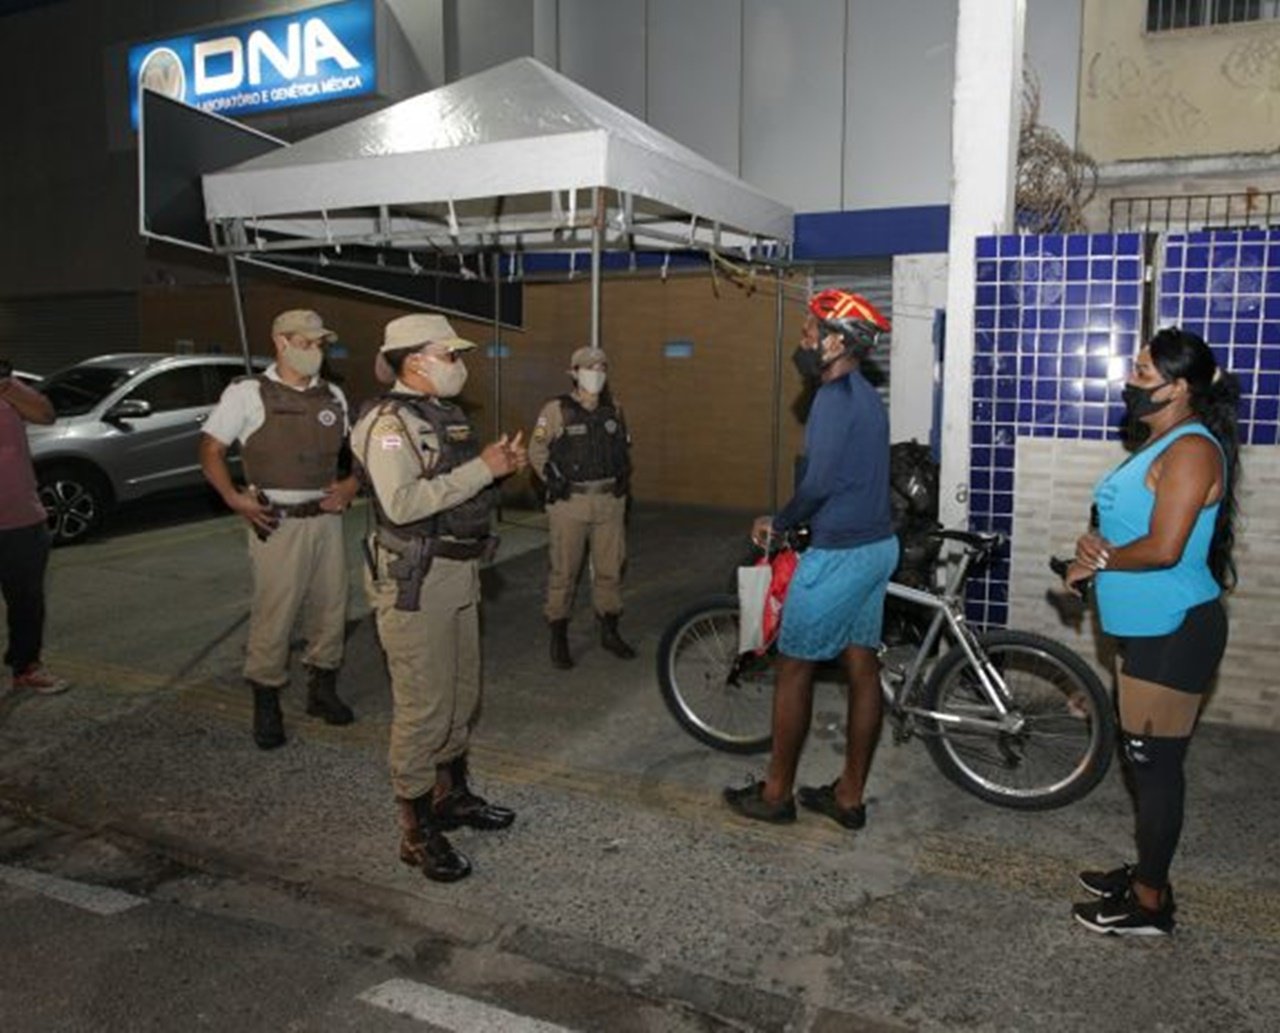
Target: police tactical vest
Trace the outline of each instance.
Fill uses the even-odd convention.
[[[247,480],[259,488],[289,490],[322,490],[335,480],[338,472],[338,461],[345,436],[343,407],[326,382],[322,381],[304,390],[298,390],[260,374],[253,378],[258,383],[264,411],[264,423],[242,444],[241,457]]]
[[[570,483],[605,480],[611,478],[622,480],[630,474],[629,448],[626,429],[618,410],[613,404],[602,399],[594,410],[588,410],[569,394],[559,397],[564,430],[549,446],[549,456]]]
[[[459,406],[433,397],[390,393],[374,402],[380,416],[407,410],[430,427],[439,449],[435,463],[430,468],[423,462],[423,475],[428,478],[446,473],[479,456],[481,450],[468,418]],[[497,487],[490,485],[476,495],[449,509],[409,524],[396,524],[389,520],[378,502],[376,491],[371,494],[379,526],[388,528],[398,535],[431,538],[443,536],[463,540],[474,540],[488,537],[491,532],[491,516],[496,507],[498,494]],[[411,437],[407,444],[416,449],[421,462],[424,445]]]

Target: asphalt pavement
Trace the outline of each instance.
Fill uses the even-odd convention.
[[[203,510],[115,523],[101,539],[53,555],[47,661],[77,683],[65,696],[0,698],[0,807],[14,820],[73,831],[209,878],[268,888],[362,923],[354,944],[397,930],[390,956],[501,956],[508,964],[474,967],[470,989],[481,995],[526,964],[570,981],[522,1000],[521,1014],[574,1029],[619,1029],[606,1008],[565,1011],[565,1001],[607,992],[654,1004],[648,1028],[788,1030],[1272,1030],[1280,1028],[1280,877],[1276,865],[1280,755],[1276,735],[1205,725],[1190,750],[1188,817],[1176,869],[1180,930],[1167,941],[1101,939],[1071,922],[1075,870],[1129,858],[1132,814],[1116,768],[1088,799],[1046,814],[1004,811],[967,796],[936,772],[919,742],[881,745],[871,780],[868,829],[852,834],[807,813],[793,826],[760,826],[730,815],[718,793],[760,767],[761,760],[718,754],[686,736],[663,709],[653,653],[665,623],[693,598],[724,589],[743,550],[750,514],[637,506],[632,514],[624,631],[642,655],[625,663],[599,649],[584,585],[569,636],[579,665],[568,673],[551,669],[540,607],[546,533],[539,513],[506,512],[501,554],[484,576],[485,709],[473,748],[474,779],[483,793],[520,811],[511,830],[455,836],[475,865],[474,877],[450,886],[431,884],[397,862],[394,811],[384,766],[390,691],[358,579],[362,511],[348,517],[353,589],[340,691],[358,713],[355,725],[335,729],[302,715],[302,673],[284,697],[289,744],[264,754],[249,739],[250,697],[239,678],[249,579],[241,525]],[[827,781],[838,771],[842,696],[830,685],[822,689],[801,780]],[[208,1028],[281,1029],[288,1003],[257,1020],[215,1015]],[[40,871],[40,856],[0,835],[0,866]],[[0,893],[4,914],[32,909],[29,886]],[[30,1020],[36,999],[24,981],[24,995],[4,997]],[[199,982],[186,1002],[193,1008],[219,988]],[[301,1010],[295,1028],[328,1028]],[[213,951],[234,931],[211,931]],[[112,878],[89,872],[87,882],[110,887]],[[310,975],[325,982],[323,958]]]

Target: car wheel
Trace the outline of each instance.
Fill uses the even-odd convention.
[[[103,477],[91,468],[75,466],[54,466],[38,471],[38,488],[40,499],[48,514],[48,526],[55,545],[71,544],[88,538],[102,523],[109,501],[109,490]]]

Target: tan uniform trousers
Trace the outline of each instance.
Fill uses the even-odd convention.
[[[366,570],[366,585],[375,614],[380,641],[386,655],[393,697],[389,758],[392,786],[398,798],[414,799],[430,791],[436,782],[436,766],[450,761],[467,751],[471,730],[478,716],[481,696],[481,667],[479,621],[480,582],[478,561],[435,558],[421,587],[418,612],[395,609],[396,581],[385,577],[386,553],[379,550],[379,578],[373,581]]]
[[[283,519],[266,541],[260,541],[250,529],[248,536],[253,589],[244,677],[265,686],[276,687],[287,685],[289,648],[294,626],[301,616],[301,631],[307,643],[302,662],[321,669],[337,669],[342,662],[349,581],[341,514],[324,514],[312,517]]]
[[[621,582],[622,570],[626,557],[625,525],[626,499],[609,493],[575,494],[547,506],[549,529],[549,558],[550,568],[544,614],[548,621],[567,619],[571,613],[577,580],[588,545],[590,549],[593,606],[597,614],[616,614],[622,611]]]

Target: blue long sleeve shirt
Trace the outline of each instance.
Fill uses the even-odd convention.
[[[877,392],[858,370],[822,385],[816,393],[805,430],[805,456],[803,472],[795,494],[773,521],[774,530],[780,532],[808,523],[812,532],[811,546],[838,550],[876,541],[893,535],[889,490],[889,437],[887,412]]]

